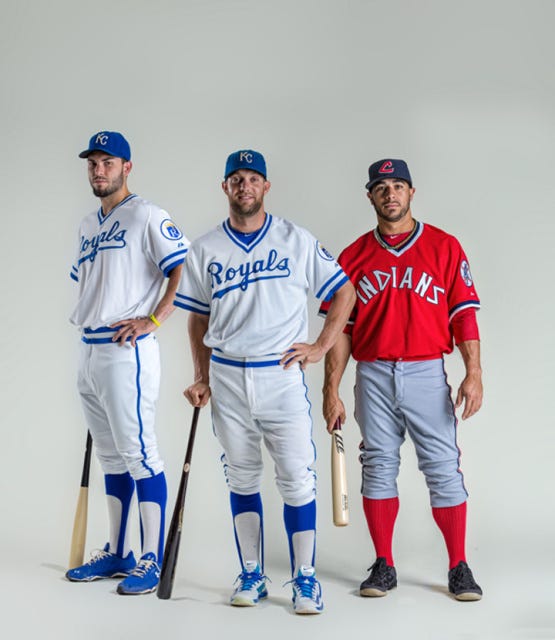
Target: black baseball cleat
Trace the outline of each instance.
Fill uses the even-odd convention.
[[[482,596],[482,590],[479,585],[475,582],[471,571],[466,562],[460,561],[455,567],[448,571],[448,584],[449,592],[452,593],[457,600],[466,601],[473,601],[480,600]]]
[[[370,573],[367,579],[360,584],[360,595],[367,597],[381,597],[386,595],[388,591],[396,587],[397,583],[396,569],[392,566],[388,566],[384,557],[376,558],[375,563],[369,569]]]

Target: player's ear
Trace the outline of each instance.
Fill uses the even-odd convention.
[[[409,191],[410,193],[410,200],[411,202],[415,193],[415,188],[413,187],[411,187]]]
[[[222,189],[226,195],[228,195],[227,180],[225,180],[221,182]]]
[[[269,190],[271,186],[271,183],[269,181],[265,180],[264,187],[264,194],[266,194]]]
[[[369,191],[367,191],[366,194],[368,198],[372,204],[373,205],[374,203],[371,192]]]
[[[124,161],[123,166],[123,171],[126,176],[129,174],[133,166],[131,161],[130,160],[128,161]]]

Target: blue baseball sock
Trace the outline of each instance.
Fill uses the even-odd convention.
[[[264,555],[263,536],[263,507],[260,493],[242,495],[230,492],[230,502],[233,519],[235,538],[241,566],[244,569],[247,562],[256,562],[263,572]]]
[[[135,487],[135,483],[130,474],[128,472],[121,474],[108,474],[104,475],[106,497],[107,495],[110,526],[110,551],[121,557],[126,557],[130,551],[128,541],[127,531],[128,527],[128,518],[132,499]]]
[[[167,500],[167,486],[165,474],[162,472],[152,477],[136,480],[138,497],[141,528],[141,535],[142,555],[150,552],[154,553],[159,564],[161,564],[164,550],[165,512]]]
[[[309,503],[298,507],[284,504],[284,521],[289,543],[289,547],[292,575],[296,576],[301,566],[313,566],[315,558],[315,540],[316,518],[316,501],[313,500]]]

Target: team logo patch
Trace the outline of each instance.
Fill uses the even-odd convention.
[[[462,260],[460,268],[460,274],[463,280],[468,287],[472,286],[473,281],[468,262],[466,260]]]
[[[161,224],[160,228],[162,235],[166,238],[170,240],[178,240],[182,238],[183,234],[171,219],[165,219]]]
[[[333,261],[334,257],[325,249],[321,243],[317,242],[317,251],[320,256],[321,257],[325,260],[329,261]]]

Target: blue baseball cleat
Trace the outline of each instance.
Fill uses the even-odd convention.
[[[158,564],[154,553],[150,552],[143,555],[135,567],[127,577],[117,585],[117,593],[123,595],[136,595],[150,593],[156,590],[160,576],[160,568]]]
[[[109,552],[109,543],[107,543],[103,550],[98,550],[88,562],[78,567],[68,570],[65,575],[68,580],[78,582],[87,582],[102,579],[128,576],[127,575],[132,571],[136,564],[135,557],[131,551],[125,558]]]

